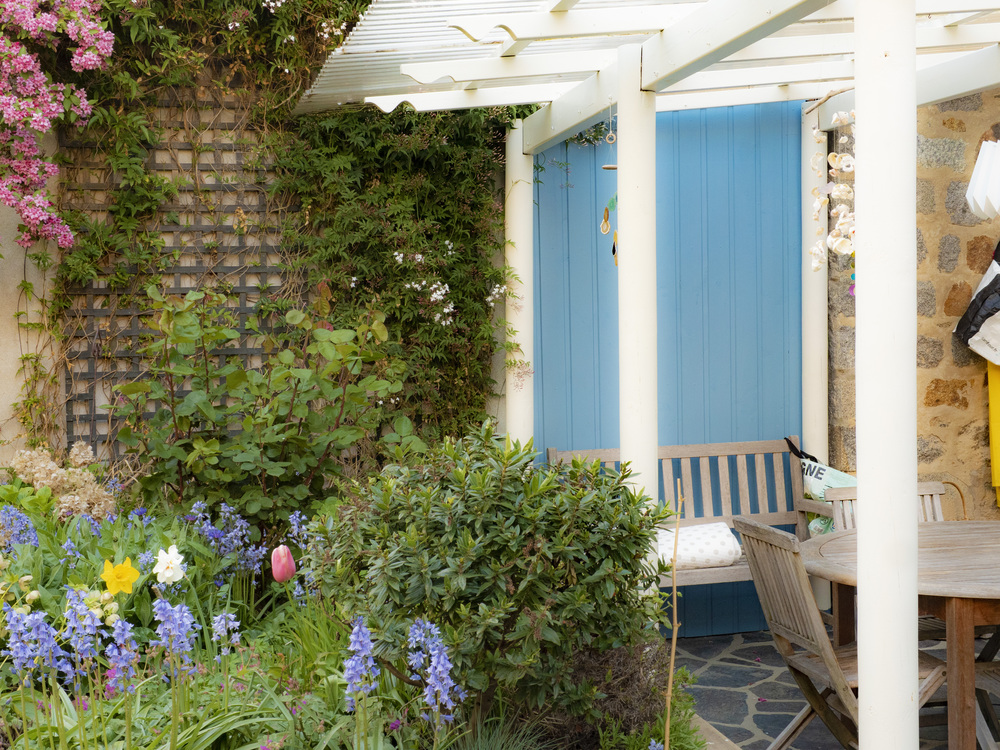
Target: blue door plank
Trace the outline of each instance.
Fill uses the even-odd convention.
[[[800,333],[800,105],[795,102],[657,115],[657,204],[659,443],[667,444],[753,440],[801,432]],[[618,446],[617,277],[610,254],[610,237],[598,232],[603,209],[615,191],[616,173],[599,168],[615,161],[615,148],[602,143],[596,147],[559,145],[541,156],[547,165],[536,188],[536,446],[578,449]],[[681,605],[684,635],[756,629],[763,625],[752,584],[689,587]],[[702,492],[691,492],[696,511]],[[772,486],[775,467],[768,466],[768,484]],[[780,466],[787,487],[790,469]],[[611,212],[610,223],[617,226],[617,212]],[[568,176],[556,163],[568,163]]]
[[[597,242],[594,231],[594,209],[588,217],[585,207],[593,207],[597,201],[594,179],[595,153],[593,149],[585,149],[571,144],[567,151],[567,162],[571,164],[564,178],[567,184],[565,192],[575,200],[569,212],[574,219],[564,228],[568,239],[568,254],[567,277],[570,293],[568,303],[568,326],[571,363],[570,378],[567,382],[571,403],[586,402],[587,397],[601,392],[598,365],[599,349],[598,332],[596,324],[597,308],[594,304]],[[597,445],[600,439],[597,410],[585,408],[570,410],[573,447],[587,448]]]

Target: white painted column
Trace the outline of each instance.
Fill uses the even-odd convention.
[[[513,333],[516,350],[506,353],[506,358],[525,362],[524,366],[507,366],[505,372],[506,429],[511,438],[524,443],[534,436],[534,290],[533,233],[534,210],[533,189],[533,157],[523,153],[523,122],[516,119],[508,133],[506,146],[505,205],[505,259],[514,277],[510,283],[510,294],[506,301],[506,320]]]
[[[825,175],[818,175],[811,165],[812,156],[820,151],[826,159],[827,146],[815,142],[813,131],[820,123],[816,111],[803,115],[801,141],[802,223],[802,287],[801,291],[802,357],[802,447],[825,464],[829,462],[829,449],[828,304],[828,268],[826,264],[814,271],[810,251],[817,241],[825,238],[827,222],[827,209],[821,210],[818,221],[813,218],[813,205],[816,199],[812,194],[813,188],[822,188],[827,182]]]
[[[856,394],[856,441],[859,490],[858,563],[860,745],[864,748],[918,748],[917,669],[917,521],[913,506],[916,493],[916,217],[915,206],[916,156],[915,0],[882,0],[855,3],[856,82]]]
[[[641,91],[641,46],[624,44],[619,50],[618,67],[619,77],[617,134],[619,343],[620,448],[622,461],[629,461],[636,475],[635,484],[654,498],[658,495],[657,321],[655,189],[656,110],[654,93]]]

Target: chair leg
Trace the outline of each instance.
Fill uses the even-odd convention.
[[[976,737],[979,750],[1000,750],[1000,749],[991,731],[988,720],[984,714],[981,703],[976,706]]]
[[[990,637],[977,658],[977,661],[984,662],[993,661],[1000,650],[1000,627]]]
[[[976,689],[976,697],[978,706],[978,710],[982,715],[988,729],[993,737],[1000,737],[1000,724],[989,693],[985,690],[981,689]]]
[[[773,741],[766,750],[786,750],[790,745],[817,714],[811,705],[807,704],[791,721]]]
[[[812,709],[820,718],[843,747],[848,749],[857,747],[858,743],[857,733],[851,727],[840,715],[831,708],[828,702],[828,697],[834,692],[828,688],[820,692],[809,677],[789,666],[789,671]]]

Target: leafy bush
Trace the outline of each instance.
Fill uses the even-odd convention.
[[[594,705],[596,715],[583,718],[573,716],[564,711],[549,712],[541,718],[549,736],[556,739],[563,750],[587,750],[598,747],[602,750],[648,750],[652,739],[662,744],[664,738],[665,700],[671,665],[669,641],[659,638],[633,647],[622,647],[601,652],[587,649],[575,653],[571,669],[576,680],[593,684],[599,693]],[[675,671],[671,701],[670,750],[696,750],[704,745],[693,723],[694,699],[684,688],[696,681],[686,668]]]
[[[418,467],[390,466],[316,531],[308,560],[323,591],[349,610],[368,613],[368,620],[383,646],[380,656],[395,662],[411,619],[419,616],[440,624],[465,688],[477,692],[481,711],[487,712],[497,690],[507,690],[515,700],[538,708],[548,702],[579,712],[590,706],[596,694],[595,687],[577,682],[570,669],[574,652],[586,648],[601,651],[659,636],[655,623],[664,622],[656,581],[665,566],[649,559],[657,528],[669,513],[630,489],[628,472],[603,471],[596,465],[537,467],[532,447],[506,443],[487,425],[459,442],[448,440],[428,454]]]
[[[299,309],[286,313],[283,326],[266,333],[255,321],[249,325],[263,340],[264,355],[259,366],[252,366],[234,350],[240,334],[223,295],[210,291],[194,291],[183,297],[164,297],[154,286],[146,290],[159,313],[149,324],[157,336],[142,349],[149,372],[142,380],[116,387],[121,399],[114,412],[125,421],[117,436],[123,444],[149,461],[149,472],[138,481],[147,500],[162,496],[189,504],[201,500],[211,507],[227,502],[259,528],[287,518],[290,512],[322,503],[326,479],[341,472],[340,455],[356,446],[379,423],[376,401],[402,389],[397,371],[381,351],[387,335],[381,314],[375,313],[355,329],[332,330]]]

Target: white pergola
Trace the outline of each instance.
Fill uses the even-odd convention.
[[[507,260],[521,281],[506,311],[526,360],[533,361],[532,155],[616,113],[618,130],[620,449],[641,478],[657,476],[656,249],[655,112],[775,101],[828,99],[803,118],[803,131],[831,128],[833,112],[856,110],[856,267],[856,438],[859,487],[866,515],[859,532],[858,632],[862,747],[917,747],[916,517],[911,508],[916,491],[916,107],[1000,86],[1000,0],[699,0],[375,0],[347,40],[332,55],[296,110],[302,114],[365,101],[390,111],[404,101],[420,111],[531,103],[546,104],[510,131],[507,148],[506,210]],[[818,182],[808,165],[816,146],[808,134],[803,139],[803,264],[803,438],[812,453],[826,454],[826,278],[811,271],[805,249],[816,240],[809,191]],[[523,440],[533,435],[533,392],[530,382],[520,390],[507,383],[507,423],[510,434]]]

